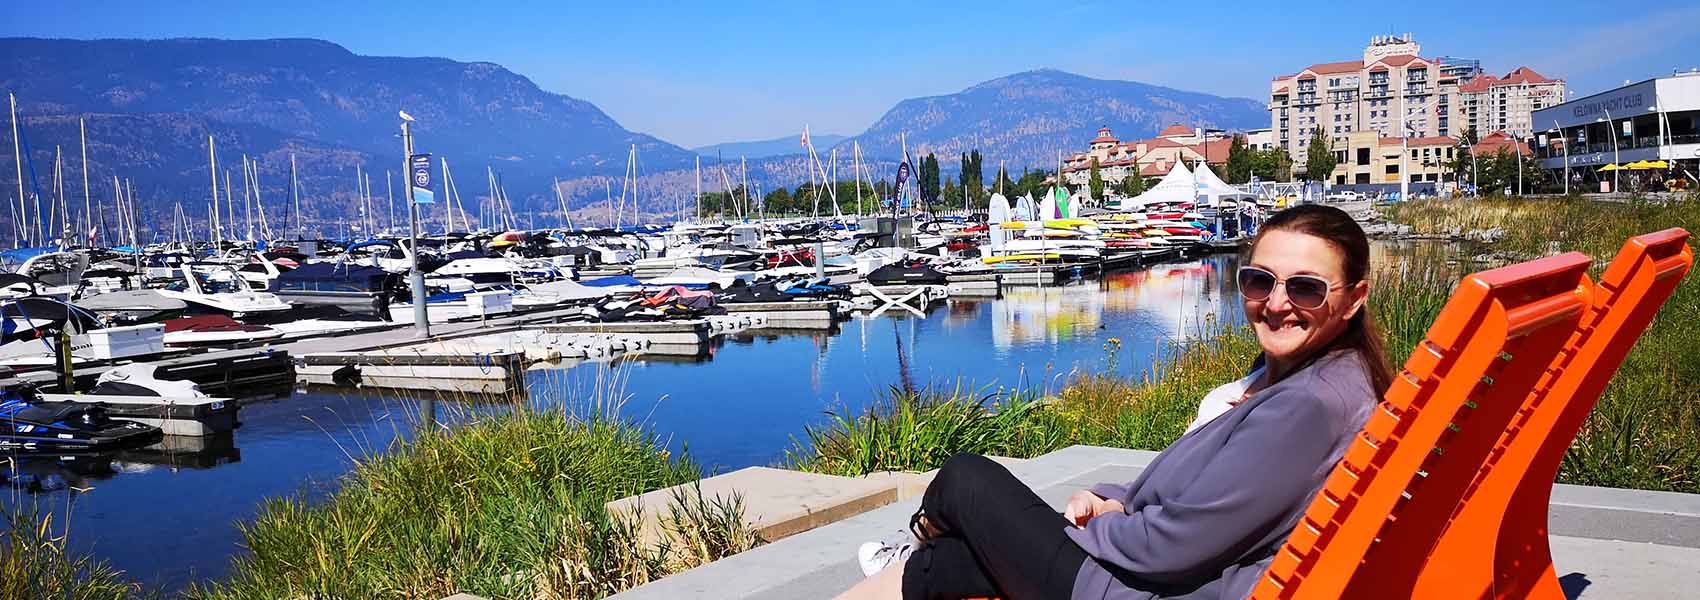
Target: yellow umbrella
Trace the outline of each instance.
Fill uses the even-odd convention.
[[[1662,160],[1658,160],[1656,161],[1651,161],[1647,163],[1648,168],[1655,169],[1668,169],[1670,166],[1666,161]]]
[[[1620,167],[1614,164],[1609,164],[1602,167],[1597,170],[1599,172],[1604,172],[1620,170]]]
[[[1644,160],[1629,163],[1626,167],[1627,169],[1636,170],[1643,170],[1652,168],[1648,162]]]

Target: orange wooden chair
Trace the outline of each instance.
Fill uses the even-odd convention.
[[[1458,506],[1456,514],[1430,556],[1413,597],[1502,598],[1564,598],[1551,561],[1546,530],[1550,495],[1562,458],[1605,387],[1641,334],[1693,264],[1693,256],[1685,230],[1672,229],[1629,239],[1596,285],[1592,306],[1542,382],[1526,397],[1516,419],[1505,432]]]
[[[1252,598],[1375,598],[1409,595],[1438,536],[1500,436],[1592,303],[1594,287],[1585,274],[1591,259],[1579,253],[1569,253],[1471,275],[1462,281],[1324,486],[1253,592]]]

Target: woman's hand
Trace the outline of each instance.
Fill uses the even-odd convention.
[[[1071,496],[1066,506],[1063,514],[1064,518],[1077,527],[1083,528],[1090,519],[1103,514],[1126,511],[1124,505],[1119,501],[1105,499],[1087,490],[1081,490]]]

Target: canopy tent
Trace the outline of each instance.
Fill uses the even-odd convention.
[[[1221,206],[1222,199],[1254,198],[1254,196],[1231,186],[1219,178],[1209,169],[1207,164],[1199,164],[1194,174],[1197,182],[1197,194],[1205,200],[1204,205],[1215,207]]]
[[[1176,163],[1172,169],[1153,187],[1136,197],[1123,201],[1122,208],[1139,208],[1158,204],[1192,202],[1196,200],[1197,194],[1193,175],[1184,163]]]

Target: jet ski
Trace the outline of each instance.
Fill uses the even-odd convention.
[[[0,402],[0,450],[52,453],[79,452],[140,447],[159,441],[163,435],[159,428],[131,421],[109,419],[104,408],[96,405],[67,402],[34,402],[16,394],[7,394]]]

